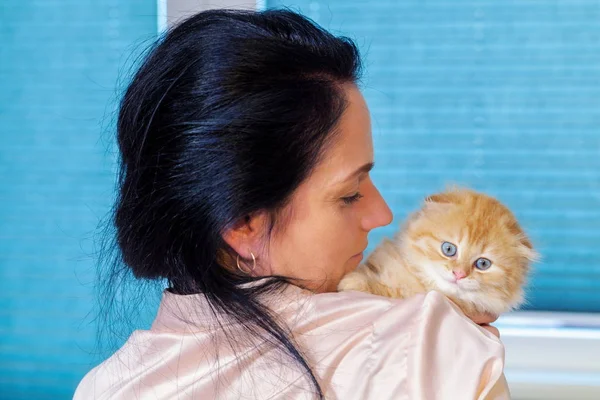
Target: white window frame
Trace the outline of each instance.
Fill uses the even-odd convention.
[[[506,349],[506,363],[505,372],[514,400],[600,400],[600,314],[537,312],[520,311],[508,314],[500,318],[496,325],[500,329],[502,341]],[[266,0],[158,0],[157,24],[159,32],[192,13],[213,8],[264,9]]]
[[[169,26],[175,24],[182,19],[194,13],[199,11],[217,8],[242,9],[263,9],[265,5],[265,0],[157,0],[157,21],[158,31],[162,32]]]
[[[566,399],[571,400],[600,399],[600,314],[519,311],[503,315],[497,322],[506,351],[506,361],[505,372],[514,400],[541,400]]]

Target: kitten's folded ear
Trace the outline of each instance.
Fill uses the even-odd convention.
[[[442,192],[438,193],[428,196],[425,200],[426,203],[445,203],[460,204],[477,195],[476,193],[471,190],[467,188],[456,185],[449,185],[447,189]]]
[[[440,193],[429,196],[426,198],[422,209],[422,212],[428,213],[432,212],[437,213],[447,213],[458,204],[450,193],[444,192],[445,193]]]
[[[448,193],[440,193],[428,196],[425,200],[426,203],[453,203],[452,198],[450,194]]]
[[[523,232],[517,235],[517,237],[521,244],[520,252],[531,262],[535,263],[541,261],[541,255],[535,250],[531,241],[526,234]]]
[[[520,244],[520,250],[523,256],[524,256],[531,262],[537,262],[541,260],[541,255],[535,250],[532,242],[528,236],[524,231],[520,225],[511,213],[512,222],[511,220],[507,225],[510,232],[515,235],[518,240]]]

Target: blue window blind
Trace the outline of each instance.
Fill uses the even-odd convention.
[[[600,311],[600,264],[596,255],[600,236],[600,47],[600,3],[594,0],[502,1],[433,0],[373,1],[332,0],[328,1],[300,0],[290,1],[268,0],[267,7],[284,6],[299,10],[333,32],[349,36],[357,41],[365,58],[366,72],[363,88],[372,113],[377,168],[371,175],[395,213],[395,224],[373,233],[370,238],[371,248],[385,236],[392,235],[409,212],[417,208],[425,195],[442,189],[448,181],[463,184],[496,196],[513,210],[545,259],[536,267],[529,286],[529,308],[537,310]]]
[[[95,326],[88,315],[94,302],[95,254],[94,241],[98,222],[108,211],[114,195],[114,155],[109,151],[114,117],[117,77],[126,75],[129,55],[156,35],[156,2],[148,0],[109,1],[71,0],[53,1],[34,0],[30,1],[3,1],[0,9],[0,243],[0,399],[67,399],[72,397],[76,384],[98,359],[95,353]]]

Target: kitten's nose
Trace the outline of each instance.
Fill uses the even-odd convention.
[[[458,280],[465,278],[468,275],[462,270],[453,270],[453,273],[457,281]]]

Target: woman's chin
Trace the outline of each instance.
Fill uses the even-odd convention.
[[[360,253],[351,257],[350,260],[355,261],[353,262],[358,262],[362,261],[362,260],[364,256],[363,252]]]

